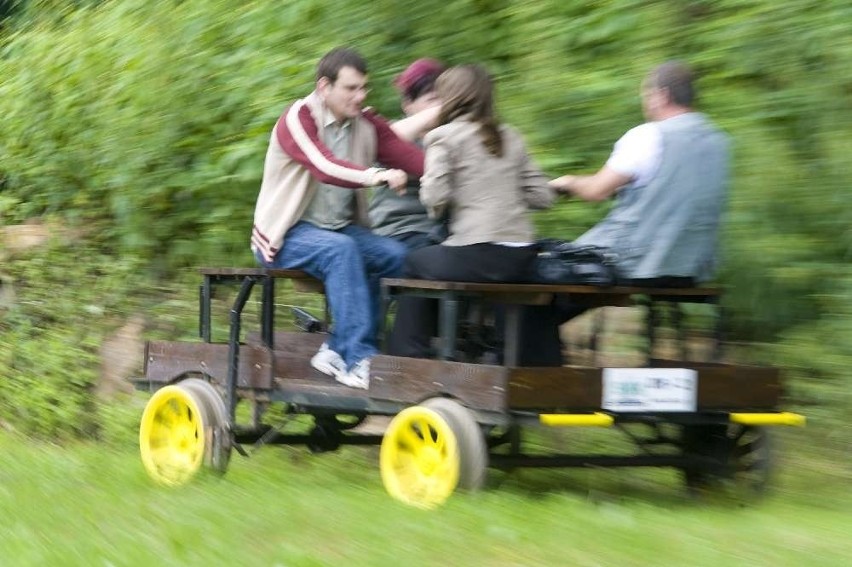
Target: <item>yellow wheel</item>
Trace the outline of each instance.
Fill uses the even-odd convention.
[[[202,465],[204,459],[207,428],[211,421],[209,413],[197,395],[188,389],[177,385],[170,385],[162,388],[155,393],[145,407],[140,426],[140,450],[143,463],[148,474],[157,482],[168,485],[176,485],[184,483],[194,476]]]
[[[423,508],[431,508],[441,505],[453,492],[458,484],[460,463],[457,439],[448,421],[438,412],[421,406],[415,406],[401,411],[390,423],[383,437],[380,455],[380,467],[383,484],[391,496],[407,504]]]

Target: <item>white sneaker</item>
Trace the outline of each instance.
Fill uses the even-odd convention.
[[[340,355],[328,347],[327,343],[323,343],[317,353],[312,357],[310,362],[312,367],[321,372],[327,375],[332,376],[339,380],[341,376],[346,375],[346,364]]]
[[[357,363],[347,372],[341,375],[335,376],[337,381],[349,387],[363,389],[369,389],[370,377],[370,360],[365,358]]]

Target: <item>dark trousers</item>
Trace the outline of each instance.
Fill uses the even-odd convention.
[[[527,306],[523,308],[521,316],[521,338],[518,356],[518,366],[533,367],[555,367],[562,366],[563,362],[562,350],[563,346],[560,335],[560,326],[564,323],[591,308],[593,306],[570,300],[565,296],[557,296],[549,305],[535,306]]]
[[[413,252],[419,249],[436,244],[429,233],[417,232],[408,232],[390,237],[405,245],[409,253]]]
[[[403,269],[404,277],[421,279],[489,283],[515,283],[528,281],[532,263],[536,255],[535,247],[512,247],[485,243],[466,246],[451,246],[439,245],[426,247],[411,253],[406,259]],[[438,300],[406,296],[399,299],[396,318],[388,343],[388,353],[392,355],[423,358],[430,356],[430,339],[437,334],[438,312]]]

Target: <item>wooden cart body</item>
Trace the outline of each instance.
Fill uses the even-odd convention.
[[[324,340],[323,333],[275,331],[275,283],[289,279],[298,289],[322,292],[322,284],[299,271],[255,269],[204,269],[200,295],[199,342],[152,341],[146,345],[144,378],[137,381],[137,387],[152,391],[191,377],[200,377],[221,392],[228,415],[227,428],[238,451],[243,443],[305,444],[315,450],[330,450],[347,443],[364,444],[381,442],[381,435],[359,433],[342,416],[395,415],[402,410],[437,397],[450,398],[468,409],[486,433],[492,466],[673,466],[685,469],[707,466],[712,456],[697,453],[656,429],[663,424],[673,424],[687,431],[716,431],[732,423],[744,426],[802,424],[803,417],[780,410],[782,387],[778,369],[726,364],[717,361],[697,362],[654,359],[654,349],[660,313],[667,310],[678,337],[685,340],[679,310],[682,303],[707,303],[714,308],[717,346],[721,344],[720,292],[717,288],[679,289],[522,284],[483,284],[396,279],[383,281],[386,307],[405,293],[438,299],[440,307],[441,346],[438,360],[377,355],[372,362],[370,390],[351,389],[314,370],[308,362]],[[548,304],[557,293],[592,299],[598,306],[640,304],[646,308],[647,370],[678,368],[695,374],[694,406],[680,411],[614,411],[604,405],[604,394],[609,369],[596,366],[565,366],[557,368],[527,368],[514,366],[518,351],[517,323],[522,306]],[[628,455],[525,455],[519,431],[528,425],[575,426],[620,426],[634,423],[649,424],[656,433],[646,438],[635,438],[640,452]],[[506,315],[504,366],[452,361],[460,302],[482,300],[503,305]],[[287,403],[288,413],[314,415],[316,426],[306,434],[278,434],[262,422],[264,408],[275,402]],[[236,297],[229,311],[228,341],[212,340],[212,297],[217,286],[238,286]],[[242,315],[250,295],[260,288],[260,330],[244,334]],[[254,404],[251,423],[236,423],[236,405],[242,399]],[[672,445],[675,450],[657,453],[647,448],[659,445]]]

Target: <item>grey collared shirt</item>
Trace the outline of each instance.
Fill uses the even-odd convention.
[[[352,223],[355,217],[355,190],[323,183],[319,183],[315,195],[302,216],[302,220],[309,222],[320,228],[331,230],[338,230]],[[321,134],[323,142],[332,152],[335,157],[347,160],[351,159],[350,151],[352,135],[352,120],[347,120],[341,124],[336,121],[331,113],[327,111],[323,122],[324,126]]]

